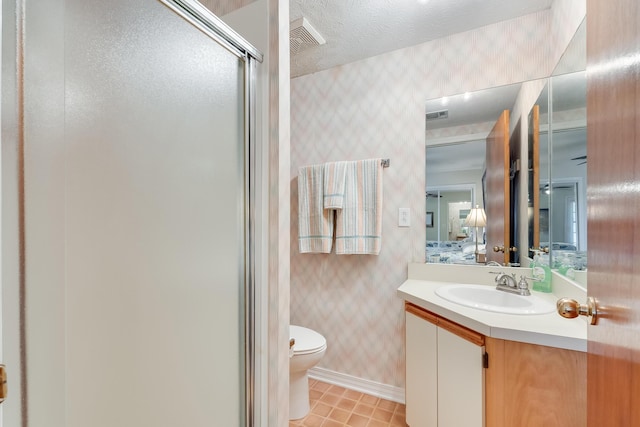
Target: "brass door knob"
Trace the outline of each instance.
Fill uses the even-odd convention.
[[[500,252],[504,253],[505,251],[505,247],[503,246],[494,246],[493,249],[494,252]],[[509,247],[507,250],[510,252],[517,252],[519,248],[515,247]]]
[[[569,318],[575,318],[581,315],[588,316],[591,325],[596,325],[598,312],[597,309],[597,304],[594,297],[587,297],[587,304],[580,304],[575,300],[568,298],[562,298],[557,301],[557,311],[562,317]]]
[[[530,248],[529,251],[532,252],[538,251],[541,252],[545,253],[549,253],[549,247],[540,247],[538,248]]]

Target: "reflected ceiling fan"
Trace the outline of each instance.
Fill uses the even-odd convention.
[[[581,156],[575,157],[571,159],[572,161],[575,160],[583,160],[585,161],[576,164],[576,165],[580,165],[588,163],[587,162],[587,155],[585,155]]]
[[[436,193],[426,192],[426,197],[429,198],[429,197],[434,198],[440,198],[443,196]]]

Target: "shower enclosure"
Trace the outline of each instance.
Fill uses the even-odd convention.
[[[2,97],[2,215],[3,357],[9,373],[9,396],[3,407],[4,426],[86,427],[253,426],[254,355],[252,216],[253,88],[255,68],[262,55],[193,0],[58,0],[43,2],[3,2]]]

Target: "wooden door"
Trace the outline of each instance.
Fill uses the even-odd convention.
[[[539,129],[540,125],[540,106],[535,104],[529,117],[529,162],[530,162],[529,173],[528,191],[529,197],[529,207],[531,210],[529,214],[529,242],[530,248],[539,248],[540,244],[540,192],[539,188],[540,176],[540,161],[539,157],[540,141]],[[526,256],[529,254],[524,254],[521,256]]]
[[[520,215],[521,211],[519,202],[520,198],[521,166],[521,154],[520,150],[521,142],[521,121],[519,118],[509,138],[509,169],[507,169],[509,184],[509,193],[507,194],[510,211],[509,214],[509,239],[505,243],[505,248],[507,244],[511,248],[519,248],[521,245],[519,233],[520,226]],[[509,253],[509,261],[513,263],[519,263],[519,254],[516,250]],[[522,173],[527,173],[525,168]]]
[[[495,261],[501,263],[509,263],[510,221],[510,205],[508,196],[510,192],[509,183],[509,111],[505,109],[498,119],[486,140],[486,172],[485,183],[486,187],[485,202],[485,208],[487,219],[486,235],[487,261]],[[505,249],[504,253],[493,251],[494,245]]]
[[[614,2],[589,0],[587,6],[587,51],[588,219],[589,240],[588,271],[589,294],[597,299],[602,313],[596,326],[590,326],[588,332],[588,426],[640,426],[640,287],[640,18],[640,3],[636,0],[618,0]]]

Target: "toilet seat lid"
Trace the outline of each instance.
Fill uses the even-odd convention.
[[[322,335],[315,331],[304,327],[294,325],[290,325],[290,338],[296,339],[293,349],[295,354],[305,354],[317,352],[323,350],[326,346],[326,339]]]

